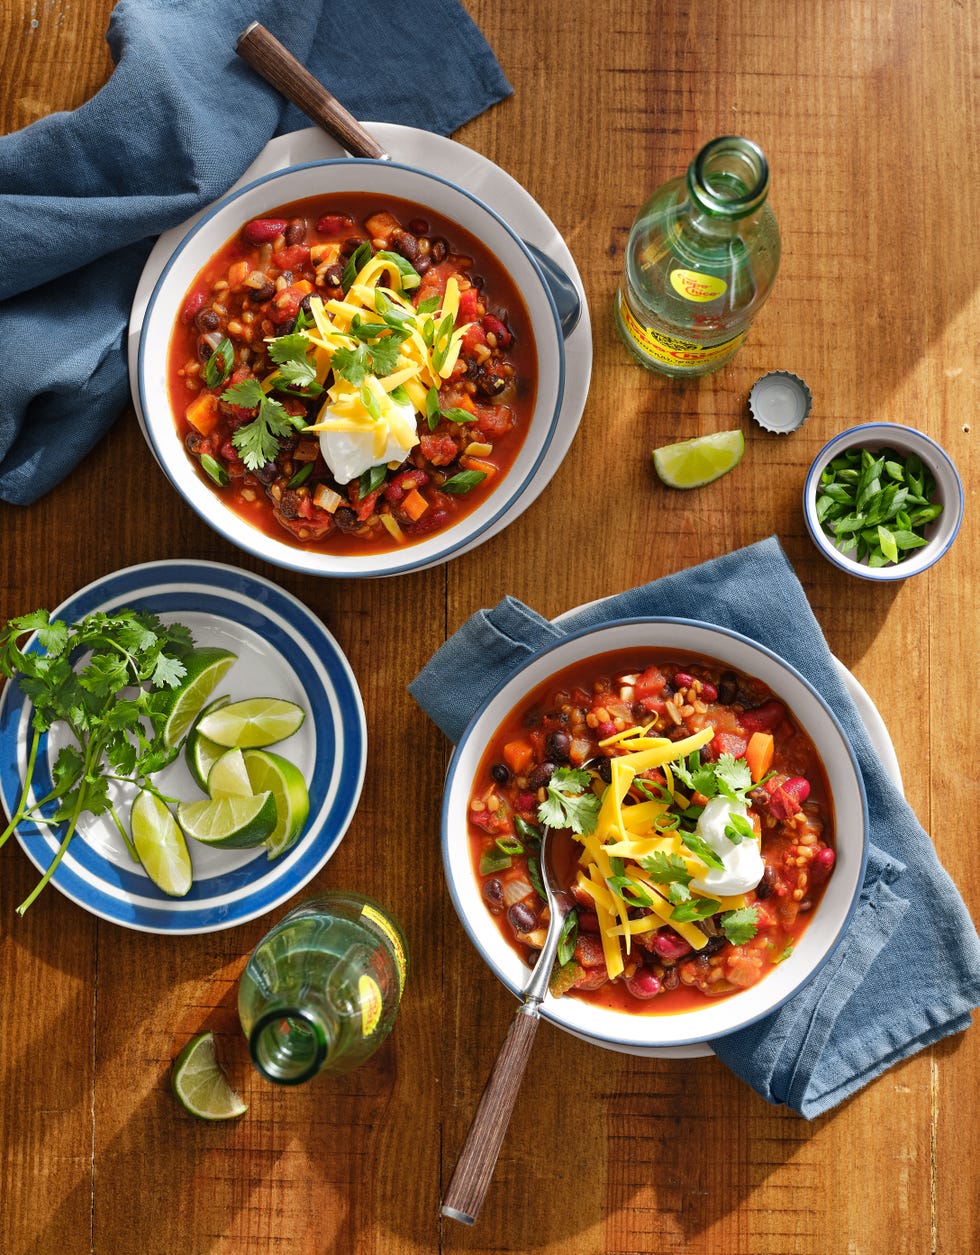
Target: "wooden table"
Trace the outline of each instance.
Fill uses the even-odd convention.
[[[49,889],[22,921],[14,912],[36,875],[14,841],[0,855],[0,974],[6,1007],[2,1040],[2,1249],[10,1255],[238,1255],[242,1252],[487,1252],[964,1255],[980,1242],[977,1189],[980,1034],[968,1031],[896,1067],[839,1109],[810,1123],[766,1104],[715,1060],[647,1060],[598,1051],[544,1024],[482,1217],[473,1230],[439,1218],[439,1199],[515,1004],[479,961],[451,909],[438,854],[440,787],[448,745],[405,692],[420,665],[473,610],[511,592],[549,615],[777,533],[835,652],[871,694],[891,732],[910,800],[973,909],[980,908],[974,715],[977,633],[976,397],[980,311],[980,230],[976,208],[978,27],[976,6],[895,0],[669,4],[645,0],[564,5],[467,0],[516,89],[514,97],[463,128],[455,138],[489,156],[529,190],[563,233],[583,275],[594,325],[594,375],[579,435],[548,489],[508,530],[458,562],[389,582],[315,582],[244,557],[197,520],[152,464],[131,410],[67,481],[31,508],[0,508],[2,614],[53,605],[87,582],[131,563],[186,556],[236,563],[277,580],[319,614],[348,655],[365,697],[371,750],[363,799],[347,837],[314,885],[357,887],[387,902],[406,927],[414,965],[395,1034],[372,1062],[346,1080],[321,1079],[295,1092],[266,1085],[250,1072],[233,1005],[239,971],[270,919],[199,937],[159,938],[101,923]],[[611,305],[630,223],[643,198],[715,134],[751,135],[769,155],[785,254],[775,293],[734,363],[700,382],[672,383],[633,367],[613,332]],[[908,583],[884,589],[836,574],[807,540],[799,501],[810,458],[840,428],[876,418],[921,426],[953,455],[968,491],[966,526],[942,564]],[[103,38],[111,1],[12,0],[0,21],[0,124],[8,131],[88,99],[112,68]],[[212,1127],[187,1118],[169,1093],[170,1062],[188,1037],[208,1026],[251,1111],[238,1123]],[[688,496],[662,489],[650,470],[654,445],[735,426],[745,429],[747,453],[736,473]],[[789,439],[764,434],[747,417],[750,383],[774,367],[804,375],[816,398],[810,423]]]

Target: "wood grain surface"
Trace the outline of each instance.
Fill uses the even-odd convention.
[[[531,192],[569,243],[588,292],[595,341],[592,385],[577,439],[546,491],[507,531],[450,565],[390,581],[313,581],[239,554],[193,515],[152,464],[131,409],[69,479],[31,508],[0,506],[0,614],[54,605],[87,582],[134,562],[187,556],[229,562],[273,578],[314,609],[347,653],[366,701],[370,755],[362,803],[345,840],[314,886],[356,887],[385,901],[405,924],[413,962],[395,1033],[370,1063],[351,1076],[280,1091],[251,1073],[234,1007],[237,976],[270,919],[203,936],[162,938],[102,924],[50,888],[22,920],[14,914],[36,874],[14,841],[0,853],[0,981],[6,1009],[0,1039],[0,1248],[9,1255],[416,1255],[423,1252],[535,1252],[544,1255],[968,1255],[980,1246],[977,1179],[980,1036],[975,1028],[900,1064],[832,1113],[810,1122],[766,1104],[715,1060],[648,1060],[597,1050],[543,1023],[482,1216],[472,1230],[439,1216],[439,1202],[515,1004],[477,958],[451,908],[438,854],[440,797],[448,745],[405,692],[420,666],[471,612],[511,592],[547,615],[778,534],[834,651],[867,689],[889,727],[910,801],[974,913],[980,910],[975,735],[978,558],[976,417],[980,312],[977,104],[980,26],[976,4],[918,0],[601,1],[588,3],[466,1],[516,92],[454,136],[502,166]],[[733,363],[699,382],[673,383],[634,367],[614,335],[611,309],[629,226],[642,200],[710,138],[727,132],[752,136],[768,155],[784,257],[774,294]],[[860,420],[898,420],[926,429],[956,461],[968,493],[965,527],[940,566],[885,589],[837,574],[809,544],[800,507],[809,461],[832,434]],[[110,0],[8,0],[0,14],[0,126],[7,132],[87,100],[112,71],[104,39]],[[212,1127],[185,1116],[170,1094],[170,1063],[189,1036],[211,1027],[230,1075],[252,1106],[240,1122]],[[658,443],[740,425],[747,454],[734,474],[689,495],[667,491],[653,477],[649,452]],[[813,417],[797,435],[774,438],[750,422],[745,401],[753,380],[776,367],[801,373],[814,391]]]

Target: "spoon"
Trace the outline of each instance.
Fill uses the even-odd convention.
[[[390,160],[390,155],[342,104],[259,21],[252,21],[236,41],[236,51],[254,70],[337,141],[352,156],[385,161]],[[563,337],[567,339],[578,323],[581,313],[581,298],[570,277],[542,250],[525,239],[524,244],[537,263],[555,302]]]
[[[442,1215],[471,1225],[475,1222],[484,1201],[529,1059],[540,1018],[540,1007],[548,991],[549,980],[564,921],[570,908],[566,899],[558,897],[547,855],[550,828],[544,827],[540,847],[540,869],[550,915],[546,938],[530,977],[522,989],[522,1003],[516,1012],[485,1087],[441,1206]]]

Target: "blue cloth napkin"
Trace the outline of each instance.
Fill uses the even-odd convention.
[[[711,1043],[717,1055],[771,1104],[784,1104],[809,1119],[830,1109],[892,1065],[941,1038],[966,1028],[980,999],[980,939],[958,891],[938,861],[931,842],[877,756],[796,577],[775,538],[591,605],[556,626],[511,597],[473,615],[434,656],[408,689],[453,742],[485,699],[510,672],[569,632],[620,617],[664,616],[697,619],[733,629],[777,652],[810,681],[836,713],[857,755],[868,797],[871,847],[860,903],[842,944],[814,980],[779,1010],[756,1025]]]
[[[112,13],[107,37],[115,68],[105,87],[76,111],[51,115],[0,140],[0,379],[0,499],[28,504],[62,480],[112,424],[128,400],[125,330],[139,278],[155,237],[226,193],[273,136],[311,124],[236,55],[235,40],[256,17],[356,116],[448,134],[512,91],[490,49],[458,0],[409,0],[400,4],[366,4],[359,0],[182,0],[122,0]]]

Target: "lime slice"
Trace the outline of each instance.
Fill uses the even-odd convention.
[[[217,760],[227,752],[227,747],[219,745],[201,734],[198,729],[201,718],[230,702],[229,695],[223,695],[205,707],[192,725],[185,741],[184,755],[187,766],[196,783],[204,792],[208,792],[208,779],[212,768]]]
[[[172,1069],[172,1086],[176,1096],[184,1108],[192,1115],[202,1119],[214,1121],[240,1117],[249,1107],[231,1087],[216,1058],[213,1033],[209,1031],[194,1037],[178,1054]]]
[[[179,743],[207,701],[214,688],[236,660],[236,655],[224,649],[216,647],[200,647],[191,651],[184,659],[186,674],[179,688],[163,690],[154,695],[153,705],[154,713],[164,718],[163,739],[166,746],[171,748]]]
[[[286,738],[294,733],[304,721],[305,712],[295,703],[283,699],[257,697],[231,703],[202,718],[197,731],[219,744],[233,748],[261,748]]]
[[[208,791],[213,799],[227,796],[250,797],[262,789],[253,789],[246,766],[242,751],[238,749],[225,749],[213,765],[208,778]]]
[[[236,848],[250,848],[263,844],[276,828],[277,819],[275,799],[269,791],[250,797],[232,796],[178,804],[177,820],[187,836],[213,847]]]
[[[654,466],[659,477],[666,486],[681,489],[690,489],[710,483],[732,470],[741,460],[744,449],[744,437],[741,430],[731,430],[700,437],[661,447],[653,451]]]
[[[243,755],[248,777],[255,792],[270,791],[275,799],[278,817],[276,827],[265,842],[269,860],[274,859],[291,847],[301,835],[309,815],[310,801],[306,783],[301,771],[291,762],[276,753],[250,748]]]
[[[168,807],[155,795],[147,790],[140,790],[132,806],[130,816],[130,830],[133,843],[144,869],[152,882],[166,894],[176,897],[185,896],[192,884],[192,867],[184,835]]]

